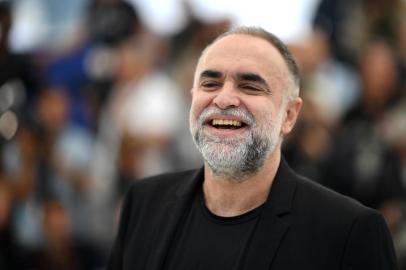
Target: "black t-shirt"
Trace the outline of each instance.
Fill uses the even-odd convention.
[[[241,215],[233,217],[221,217],[214,214],[206,207],[202,190],[200,189],[191,206],[182,221],[176,233],[167,256],[164,269],[169,270],[188,270],[192,269],[196,270],[237,269],[244,261],[246,251],[255,232],[261,211],[262,206]]]

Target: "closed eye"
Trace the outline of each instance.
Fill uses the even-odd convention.
[[[269,91],[266,90],[261,87],[257,86],[258,85],[248,84],[241,84],[240,87],[241,90],[242,88],[242,91],[248,94],[254,95],[269,94],[270,94]]]
[[[218,82],[214,81],[204,81],[200,84],[203,89],[204,90],[208,91],[212,91],[216,89],[222,85]]]
[[[244,84],[240,86],[241,88],[246,89],[252,90],[259,91],[258,87],[254,85],[248,84]]]
[[[248,94],[258,95],[262,94],[267,95],[271,94],[270,88],[266,80],[260,75],[255,73],[249,72],[248,72],[237,73],[237,77],[240,82],[239,87]]]

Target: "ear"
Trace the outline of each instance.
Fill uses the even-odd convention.
[[[293,100],[288,102],[286,106],[285,116],[282,125],[281,131],[283,135],[286,135],[291,132],[297,120],[300,111],[302,106],[302,99],[299,97],[297,97]]]

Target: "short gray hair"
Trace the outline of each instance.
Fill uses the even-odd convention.
[[[294,87],[291,87],[288,91],[287,96],[291,99],[299,96],[300,74],[298,66],[292,54],[289,50],[285,43],[282,42],[280,38],[269,32],[260,27],[241,26],[232,29],[219,35],[214,41],[210,43],[207,47],[219,40],[227,36],[238,34],[248,35],[256,37],[263,39],[268,42],[276,48],[281,55],[285,62],[292,77]]]

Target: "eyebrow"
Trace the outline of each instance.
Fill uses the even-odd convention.
[[[244,73],[239,73],[236,75],[237,79],[244,81],[256,82],[259,83],[264,86],[267,91],[270,91],[270,88],[268,84],[264,78],[259,75],[255,73],[249,72],[242,72]],[[204,78],[211,78],[218,79],[223,77],[223,73],[219,71],[213,70],[204,70],[200,75],[200,80]]]
[[[217,79],[222,77],[223,75],[220,71],[210,70],[207,70],[203,71],[200,75],[200,79],[205,78],[217,78]]]
[[[252,73],[248,72],[246,73],[241,73],[237,74],[237,78],[240,80],[246,81],[255,82],[262,84],[269,92],[270,88],[268,84],[264,78],[263,78],[259,75],[255,73]]]

